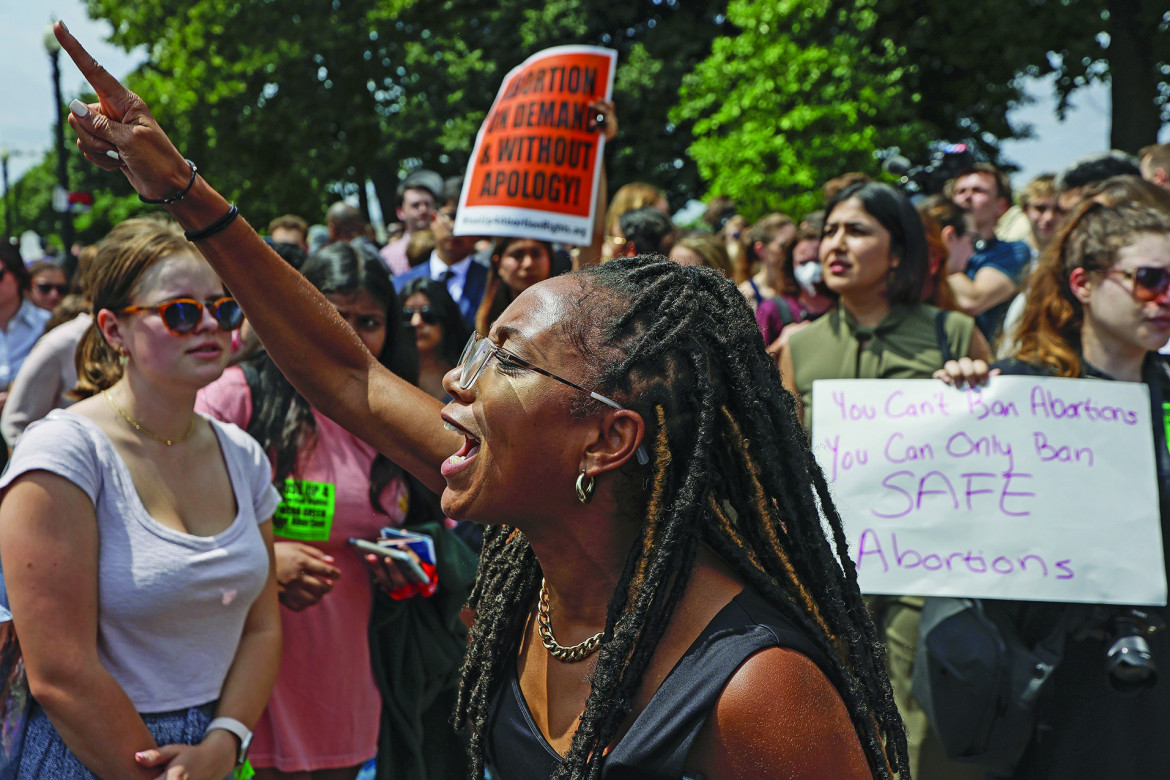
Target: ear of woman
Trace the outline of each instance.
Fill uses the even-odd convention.
[[[1089,277],[1089,272],[1083,268],[1079,267],[1073,269],[1069,274],[1068,281],[1070,290],[1072,293],[1082,305],[1088,304],[1091,292],[1091,283]]]
[[[641,415],[631,410],[607,410],[603,417],[599,420],[596,438],[586,447],[584,459],[588,473],[592,475],[618,468],[630,461],[636,462],[636,453],[645,436],[645,423]]]

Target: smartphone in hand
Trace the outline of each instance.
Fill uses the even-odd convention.
[[[422,585],[430,585],[430,578],[414,559],[409,554],[395,546],[387,545],[350,537],[349,544],[364,554],[371,553],[394,562],[404,577],[410,582]]]

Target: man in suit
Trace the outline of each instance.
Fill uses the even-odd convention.
[[[470,236],[453,236],[454,223],[462,184],[461,178],[455,177],[444,182],[440,206],[432,217],[431,229],[437,245],[428,260],[393,278],[394,285],[399,292],[413,279],[427,277],[444,283],[469,327],[474,329],[475,314],[485,291],[488,269],[486,265],[476,262],[472,255],[476,239]]]

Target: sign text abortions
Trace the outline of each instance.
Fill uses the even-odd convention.
[[[1165,604],[1166,594],[1149,398],[1144,384],[1015,376],[995,378],[981,390],[955,390],[933,380],[832,380],[813,383],[813,445],[842,516],[864,593],[936,595],[1100,603]]]

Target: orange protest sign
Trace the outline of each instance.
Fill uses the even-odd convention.
[[[457,235],[515,236],[579,244],[590,242],[604,141],[590,104],[611,97],[616,51],[579,45],[549,48],[529,58],[507,75],[478,134],[463,189],[455,230]]]

